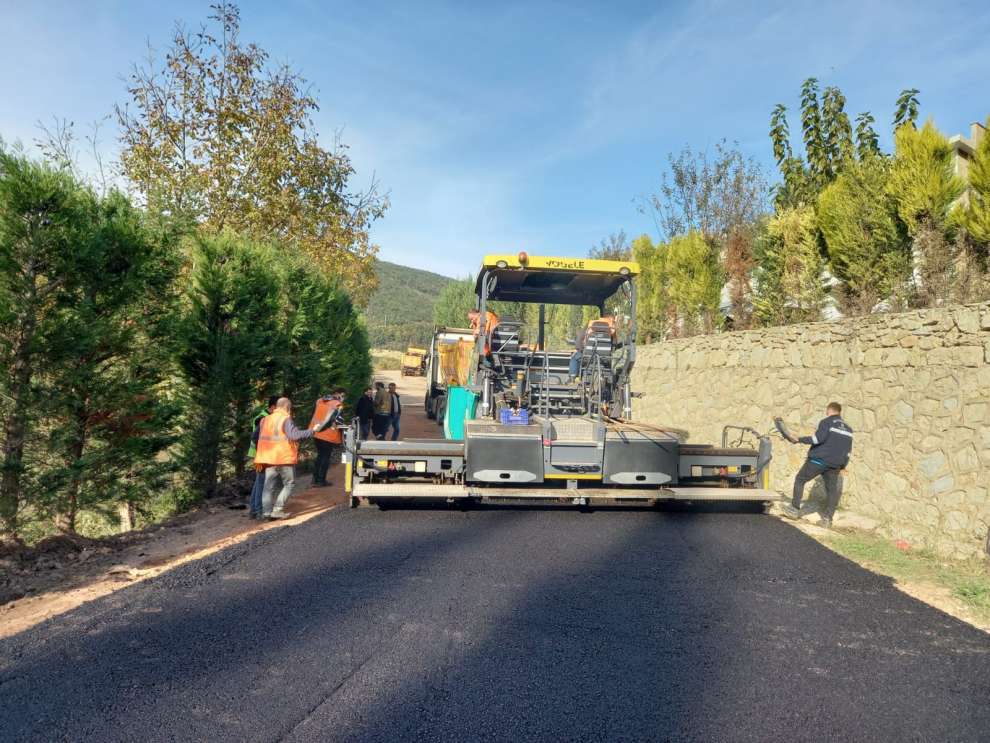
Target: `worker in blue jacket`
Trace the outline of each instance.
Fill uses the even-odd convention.
[[[831,401],[826,408],[826,417],[821,420],[814,435],[797,438],[790,436],[791,443],[802,443],[810,446],[807,459],[795,477],[791,503],[783,508],[784,514],[789,518],[798,519],[802,516],[800,510],[805,484],[821,475],[826,493],[826,508],[820,513],[821,525],[830,529],[841,494],[840,472],[847,466],[852,449],[853,431],[841,417],[842,405]]]

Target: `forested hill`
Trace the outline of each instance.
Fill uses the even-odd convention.
[[[433,310],[438,294],[451,278],[427,271],[378,260],[377,267],[379,285],[365,312],[370,342],[373,348],[390,348],[402,350],[409,345],[422,345],[428,342],[433,328]]]

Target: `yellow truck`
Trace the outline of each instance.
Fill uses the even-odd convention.
[[[427,350],[422,348],[408,347],[401,360],[401,372],[402,376],[422,376],[425,374],[427,354]]]

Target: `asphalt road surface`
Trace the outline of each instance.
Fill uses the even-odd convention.
[[[0,740],[250,741],[405,740],[984,740],[990,738],[990,637],[896,591],[888,580],[868,573],[770,516],[735,513],[499,509],[470,511],[338,509],[291,529],[269,530],[242,544],[94,602],[0,643]]]

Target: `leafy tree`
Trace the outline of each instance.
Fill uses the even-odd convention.
[[[654,245],[649,236],[644,234],[632,242],[633,257],[640,265],[641,273],[637,283],[637,325],[640,339],[648,343],[665,339],[672,328],[671,308],[668,295],[669,285],[666,272],[664,245]]]
[[[739,227],[753,224],[767,210],[767,184],[761,168],[752,158],[746,158],[736,146],[729,147],[724,141],[716,144],[713,157],[706,152],[695,152],[687,146],[676,156],[668,155],[670,172],[662,175],[659,192],[649,197],[646,203],[655,219],[662,238],[667,240],[694,230],[713,243],[720,244]]]
[[[709,244],[699,232],[693,230],[686,235],[673,237],[664,253],[664,271],[668,286],[667,292],[670,304],[677,308],[678,324],[672,329],[675,334],[686,336],[701,332],[711,332],[721,325],[719,306],[724,276],[717,251]]]
[[[868,112],[862,112],[856,116],[856,154],[860,160],[864,160],[868,158],[880,155],[879,139],[873,127],[875,120],[873,116]]]
[[[911,128],[915,128],[915,123],[919,114],[919,104],[917,96],[920,90],[912,88],[903,90],[896,101],[893,123],[893,129],[896,131],[906,124]]]
[[[779,208],[810,202],[814,196],[814,190],[802,159],[793,155],[789,139],[790,134],[786,116],[786,107],[782,104],[777,104],[772,112],[770,134],[774,155],[783,180],[773,188],[775,206]]]
[[[178,26],[163,61],[150,54],[147,66],[133,68],[129,83],[130,103],[115,110],[121,131],[123,172],[154,212],[168,214],[217,232],[228,228],[260,240],[278,240],[281,245],[307,256],[340,280],[362,306],[375,288],[374,256],[377,250],[368,240],[369,225],[383,214],[388,204],[373,185],[367,192],[355,192],[350,185],[355,171],[344,146],[337,140],[329,151],[321,145],[311,117],[318,104],[306,91],[304,78],[286,66],[270,67],[268,53],[254,44],[241,42],[238,7],[225,1],[213,6],[211,25],[191,34]]]
[[[611,260],[630,260],[632,253],[626,234],[622,229],[617,232],[610,234],[608,238],[603,239],[598,245],[593,247],[589,253],[589,257],[598,259]]]
[[[826,143],[826,128],[832,128],[824,122],[818,95],[818,80],[812,77],[803,81],[801,93],[801,113],[802,131],[807,161],[813,181],[820,186],[829,181],[832,171],[829,153]]]
[[[849,118],[845,110],[846,99],[837,87],[830,86],[825,88],[822,101],[822,119],[824,127],[825,146],[830,176],[840,171],[845,163],[853,159],[854,154],[852,130]]]
[[[716,145],[713,158],[705,152],[695,153],[687,147],[676,157],[669,156],[670,175],[664,174],[659,193],[651,197],[649,203],[661,232],[668,240],[695,230],[712,246],[716,259],[724,261],[732,315],[737,327],[745,327],[749,320],[750,306],[753,234],[755,225],[767,209],[768,186],[761,168],[754,160],[745,158],[737,147],[729,147],[723,142]]]
[[[771,122],[770,135],[775,162],[779,165],[793,157],[792,149],[790,143],[790,135],[789,126],[786,117],[786,106],[777,103],[771,114]]]
[[[849,166],[819,197],[817,208],[818,222],[824,238],[833,274],[841,281],[840,302],[844,311],[850,314],[871,312],[880,300],[897,300],[902,297],[910,272],[910,254],[902,227],[896,217],[896,207],[886,188],[891,166],[884,159],[869,159]]]
[[[803,157],[793,154],[789,140],[790,134],[784,105],[777,103],[771,114],[770,136],[774,154],[782,180],[774,189],[774,200],[778,210],[813,203],[819,194],[850,164],[857,158],[861,161],[881,154],[876,133],[873,127],[874,117],[868,112],[860,113],[856,118],[857,125],[854,136],[848,115],[845,110],[846,100],[840,89],[833,86],[826,87],[819,99],[818,79],[808,78],[801,86],[801,109],[802,137],[805,151]],[[912,127],[918,113],[917,89],[903,91],[898,101],[898,113],[895,119],[895,131],[902,123],[910,123]]]
[[[755,283],[754,312],[763,325],[779,325],[794,322],[814,321],[820,319],[826,296],[824,279],[825,263],[818,245],[818,232],[814,209],[807,205],[783,210],[768,220],[755,245],[756,267],[754,274]]]
[[[475,281],[468,277],[463,279],[452,281],[443,288],[439,294],[434,309],[434,320],[436,325],[451,327],[467,327],[468,323],[467,313],[477,305],[474,290]]]
[[[898,215],[907,227],[909,234],[914,234],[922,224],[927,223],[938,228],[946,225],[951,206],[963,191],[964,184],[953,174],[952,151],[948,141],[929,120],[919,131],[912,126],[901,126],[895,133],[895,157],[892,163],[887,187],[896,205]]]
[[[970,162],[968,172],[968,187],[964,200],[964,205],[959,214],[959,222],[972,239],[983,246],[985,252],[990,246],[990,135],[984,133],[978,144],[973,158]],[[990,119],[987,120],[988,127],[990,127]]]
[[[891,166],[887,189],[893,199],[899,217],[911,238],[916,289],[924,305],[940,304],[950,299],[957,280],[957,244],[949,233],[949,211],[963,190],[963,183],[953,174],[952,151],[947,139],[929,121],[919,130],[911,126],[901,126],[895,133],[896,153]]]

